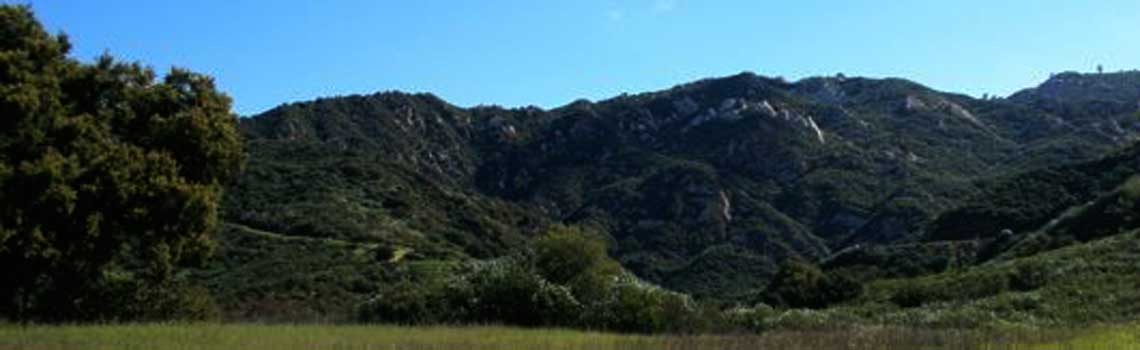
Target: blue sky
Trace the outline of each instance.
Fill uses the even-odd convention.
[[[877,77],[904,77],[943,90],[980,95],[984,93],[1005,95],[1045,80],[1051,72],[1070,70],[1091,71],[1099,63],[1109,70],[1140,68],[1140,1],[982,0],[927,1],[819,0],[778,1],[610,0],[547,1],[519,0],[445,1],[438,0],[278,1],[29,0],[40,19],[53,31],[65,31],[73,38],[73,56],[87,61],[106,51],[120,58],[141,61],[163,72],[172,64],[215,76],[221,89],[235,98],[235,111],[246,116],[284,103],[326,96],[393,90],[431,92],[463,107],[479,104],[556,107],[578,98],[601,99],[622,93],[655,90],[696,79],[748,71],[791,79],[839,73]]]

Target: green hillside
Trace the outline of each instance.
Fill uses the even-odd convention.
[[[888,279],[873,282],[867,285],[864,296],[850,306],[838,308],[836,312],[860,313],[876,322],[953,327],[994,326],[1004,323],[1038,325],[1084,324],[1135,320],[1140,311],[1140,253],[1140,233],[1132,231],[1127,233],[1026,257],[1007,260],[997,260],[976,266],[953,269],[941,273],[910,279]]]
[[[995,179],[1031,170],[1059,178],[1076,178],[1037,166],[1090,160],[1131,142],[1139,129],[1134,121],[1112,127],[1077,111],[1095,108],[1100,101],[1071,97],[1076,92],[1030,97],[1034,91],[1067,84],[1061,77],[1008,99],[979,99],[939,92],[905,80],[828,77],[792,82],[746,74],[689,83],[663,91],[618,97],[600,102],[578,101],[557,109],[480,107],[459,108],[427,94],[384,93],[330,98],[286,105],[242,121],[250,161],[243,176],[229,188],[223,208],[228,222],[284,235],[340,239],[414,251],[411,259],[488,258],[507,254],[548,225],[558,223],[588,226],[606,233],[615,258],[645,280],[704,298],[740,301],[761,290],[787,256],[819,261],[855,245],[920,242],[923,238],[1000,232],[1002,228],[954,226],[986,224],[972,213],[1003,202],[985,198],[1048,192],[1024,191]],[[1077,198],[1033,203],[1057,206],[1037,209],[1036,218],[1012,218],[1021,230],[1061,210]],[[1131,81],[1128,74],[1087,80]],[[986,219],[1004,221],[1002,213]]]

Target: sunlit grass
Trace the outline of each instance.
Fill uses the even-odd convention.
[[[618,349],[660,346],[665,339],[661,337],[633,336],[563,330],[525,330],[500,327],[432,327],[358,326],[224,325],[207,324],[185,325],[148,325],[76,326],[36,326],[25,328],[11,326],[0,329],[0,350],[15,349],[453,349],[458,348],[475,349],[524,348],[541,349]]]
[[[1102,349],[1130,348],[1124,345],[1136,344],[1135,328],[1092,332],[1088,339],[1078,338],[1066,341],[1056,337],[1063,332],[1010,332],[908,329],[871,327],[854,329],[822,331],[778,331],[755,335],[648,336],[552,329],[523,329],[491,326],[465,327],[331,326],[319,325],[189,324],[143,324],[139,325],[32,326],[0,326],[0,350],[105,349],[435,349],[783,349]],[[1059,345],[1025,345],[1043,343],[1049,336]],[[1084,347],[1083,344],[1099,344],[1094,347]],[[1105,347],[1113,344],[1125,347]]]
[[[1093,328],[1081,333],[1066,340],[1048,344],[1042,344],[1034,346],[1028,348],[1035,350],[1055,350],[1086,349],[1090,350],[1111,349],[1140,349],[1140,324],[1125,326],[1113,326]]]

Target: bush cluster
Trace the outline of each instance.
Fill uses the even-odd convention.
[[[1056,272],[1049,264],[1020,264],[1007,269],[977,272],[951,273],[929,278],[912,279],[896,288],[890,298],[891,302],[902,307],[917,307],[938,302],[963,301],[990,297],[1009,292],[1030,292],[1045,286],[1055,278]]]
[[[700,306],[687,295],[670,291],[645,282],[623,271],[606,253],[606,246],[600,236],[579,229],[559,226],[535,240],[526,252],[488,261],[470,262],[443,277],[411,278],[385,287],[358,309],[359,321],[411,324],[468,323],[495,323],[519,326],[570,327],[641,333],[670,332],[678,333],[705,330],[720,324],[720,312]]]
[[[845,275],[826,273],[816,266],[797,259],[788,259],[764,292],[762,299],[766,304],[797,308],[818,309],[856,298],[862,293],[863,287],[859,282]]]

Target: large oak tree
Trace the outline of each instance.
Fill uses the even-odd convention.
[[[147,67],[119,62],[106,55],[89,64],[67,57],[70,47],[66,36],[48,34],[27,6],[1,6],[0,11],[0,270],[0,318],[43,321],[140,318],[150,309],[166,307],[164,294],[181,292],[170,287],[181,265],[204,257],[211,249],[210,233],[215,230],[221,186],[239,171],[244,157],[235,116],[230,111],[230,98],[217,91],[211,78],[176,68],[160,79]]]

